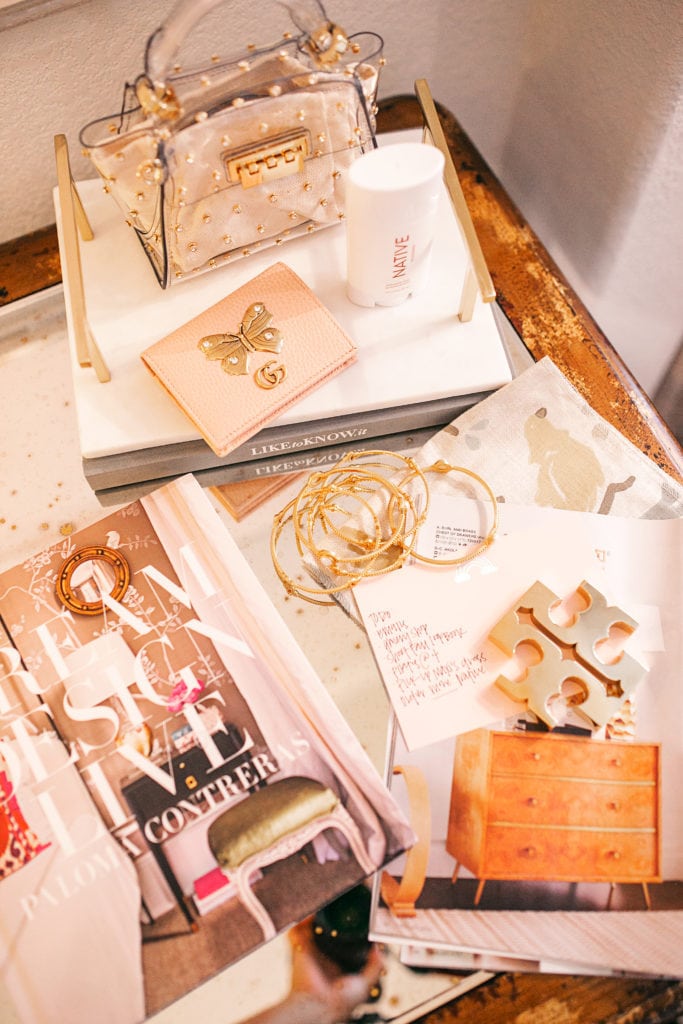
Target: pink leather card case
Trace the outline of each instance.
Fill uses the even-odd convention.
[[[141,353],[144,363],[188,416],[215,453],[221,458],[259,431],[305,395],[356,360],[356,346],[308,286],[286,264],[279,262],[262,272],[224,298]]]

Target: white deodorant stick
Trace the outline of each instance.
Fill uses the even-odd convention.
[[[435,230],[444,164],[443,154],[432,145],[415,142],[392,144],[370,151],[359,158],[351,165],[346,185],[347,269],[347,294],[350,300],[359,306],[396,305],[420,290],[427,278],[432,242]]]

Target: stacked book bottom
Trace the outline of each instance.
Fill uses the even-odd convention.
[[[304,446],[267,457],[229,464],[221,464],[193,471],[193,474],[204,487],[214,486],[248,480],[263,479],[280,474],[295,474],[301,472],[312,472],[319,468],[332,466],[350,452],[373,449],[409,452],[422,446],[433,436],[438,427],[430,426],[417,429],[402,431],[384,436],[364,435],[360,432],[358,437],[340,444],[330,443],[323,447]],[[133,500],[174,478],[178,474],[172,472],[151,480],[143,479],[138,482],[94,490],[103,507]],[[212,455],[208,446],[204,445],[208,453]]]

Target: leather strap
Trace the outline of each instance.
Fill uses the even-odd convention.
[[[414,766],[404,766],[396,765],[393,770],[393,774],[400,774],[404,776],[409,798],[409,815],[410,823],[417,837],[417,843],[407,852],[405,868],[402,879],[398,881],[386,871],[382,873],[381,884],[381,895],[393,915],[400,918],[416,916],[415,903],[422,891],[425,882],[431,842],[431,812],[429,792],[426,778],[422,770]]]

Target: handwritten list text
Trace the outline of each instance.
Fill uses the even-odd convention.
[[[466,654],[458,653],[457,648],[466,633],[464,628],[457,626],[448,629],[432,630],[427,622],[414,621],[408,622],[405,618],[397,617],[388,609],[370,612],[369,622],[373,635],[373,646],[377,643],[393,676],[396,689],[395,695],[402,707],[418,706],[475,682],[486,672],[487,660],[484,651],[477,651]]]

